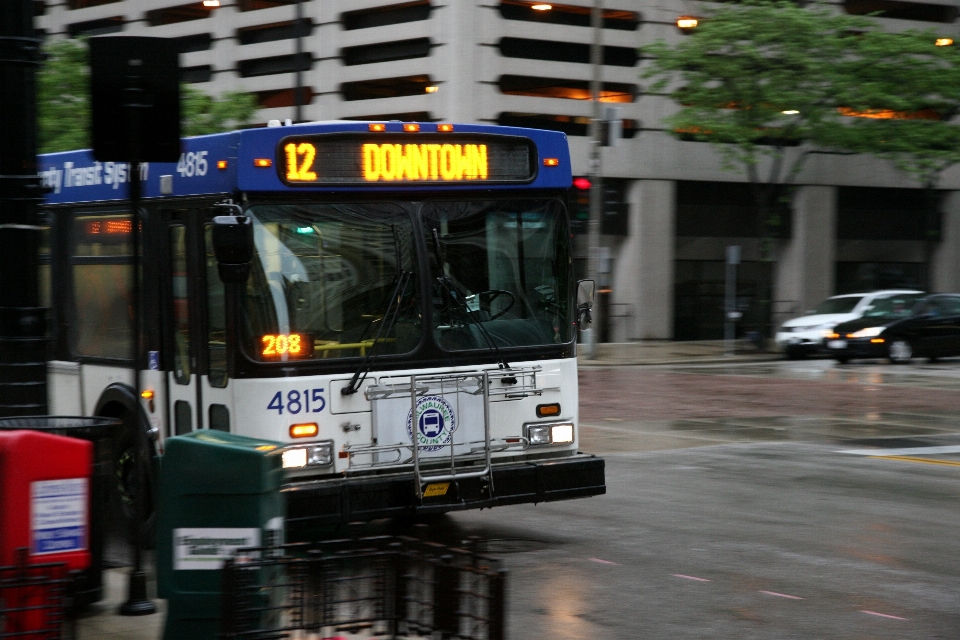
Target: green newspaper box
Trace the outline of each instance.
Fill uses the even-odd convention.
[[[157,554],[158,597],[169,600],[164,635],[165,640],[215,640],[219,633],[221,605],[221,568],[224,560],[240,548],[282,542],[284,507],[281,496],[282,468],[280,443],[244,437],[214,430],[203,430],[167,439],[161,467]]]

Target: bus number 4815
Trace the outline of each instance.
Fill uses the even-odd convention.
[[[282,416],[285,410],[291,414],[322,412],[325,407],[325,400],[323,396],[324,388],[315,388],[311,390],[290,390],[285,397],[281,391],[276,392],[267,406],[267,410],[275,410]]]

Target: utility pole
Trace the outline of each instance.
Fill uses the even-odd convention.
[[[39,307],[39,251],[41,232],[39,213],[42,191],[36,164],[37,146],[36,75],[41,59],[40,41],[34,34],[34,0],[1,0],[0,5],[0,109],[6,124],[0,128],[0,416],[42,415],[47,413],[46,368],[46,309]]]
[[[303,121],[303,97],[302,93],[303,89],[302,67],[303,49],[302,41],[303,31],[303,21],[302,0],[296,0],[296,9],[295,32],[296,37],[295,86],[295,113],[294,122],[298,123]]]
[[[603,9],[602,0],[595,0],[591,12],[591,25],[594,36],[590,52],[592,71],[592,79],[590,84],[593,110],[590,128],[590,148],[589,171],[590,187],[588,231],[588,278],[593,280],[599,288],[600,264],[600,237],[603,193],[602,186],[601,146],[602,120],[600,97],[602,86],[603,49],[602,44],[602,19]],[[587,359],[596,358],[599,327],[603,320],[600,314],[600,305],[594,305],[592,322],[586,342]]]

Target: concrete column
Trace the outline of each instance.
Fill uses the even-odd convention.
[[[942,214],[941,225],[941,238],[932,255],[930,280],[932,291],[937,292],[960,292],[960,191],[953,191],[946,196],[941,207]]]
[[[613,341],[644,339],[671,339],[673,335],[673,313],[675,230],[675,183],[668,180],[637,180],[629,186],[626,196],[629,207],[629,234],[619,247],[612,275],[614,302],[629,305],[619,309],[631,309],[630,321],[620,320],[614,328]]]
[[[837,196],[835,187],[821,186],[809,186],[798,189],[793,205],[792,236],[781,252],[775,272],[774,313],[802,312],[813,307],[824,299],[834,294],[835,283]],[[773,322],[781,322],[785,317],[774,315]]]

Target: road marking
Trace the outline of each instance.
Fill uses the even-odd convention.
[[[838,453],[875,457],[907,456],[922,455],[943,454],[960,453],[960,445],[952,445],[950,446],[940,446],[918,447],[895,449],[858,449],[842,450]]]
[[[711,580],[703,578],[696,577],[682,574],[670,574],[674,577],[696,581],[703,582],[711,582]]]
[[[867,614],[889,619],[902,620],[908,620],[907,618],[886,614],[881,613],[868,610],[861,610],[861,612]]]
[[[787,594],[776,592],[762,590],[758,592],[760,593],[772,596],[780,597],[790,599],[799,600],[803,600],[804,598]]]
[[[595,562],[603,564],[620,566],[619,563],[614,562],[601,559],[597,558],[591,558],[588,560]]]
[[[903,461],[933,464],[955,466],[960,466],[960,461],[955,461],[932,459],[921,458],[905,456],[870,456],[874,458]]]

